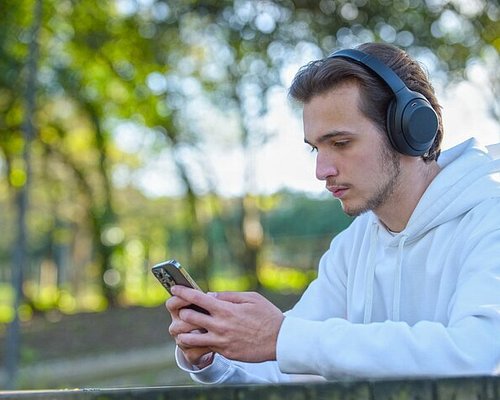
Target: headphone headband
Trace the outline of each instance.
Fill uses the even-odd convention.
[[[421,93],[410,90],[398,75],[389,67],[374,56],[355,49],[344,49],[333,53],[327,58],[345,58],[367,68],[381,79],[390,89],[395,96],[388,105],[386,120],[387,133],[391,145],[400,153],[412,156],[422,156],[431,148],[437,133],[439,126],[438,118],[430,103]]]
[[[368,68],[382,79],[387,84],[395,95],[406,88],[405,84],[394,71],[375,57],[371,55],[355,49],[344,49],[333,53],[327,58],[334,58],[343,57],[355,61]]]

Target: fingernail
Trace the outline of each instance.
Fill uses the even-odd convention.
[[[217,297],[217,293],[215,292],[207,292],[207,296],[208,295],[215,298]]]

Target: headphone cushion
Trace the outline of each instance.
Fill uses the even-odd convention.
[[[436,136],[438,128],[438,119],[435,112],[425,97],[419,93],[407,90],[406,93],[397,95],[393,101],[389,104],[387,112],[387,128],[389,139],[394,148],[401,153],[413,156],[420,156],[427,152],[432,145]]]
[[[387,134],[390,142],[394,149],[401,153],[401,148],[405,147],[401,137],[402,133],[401,134],[400,129],[395,126],[395,122],[396,118],[395,117],[397,105],[396,98],[390,101],[387,109],[386,126],[387,130]]]

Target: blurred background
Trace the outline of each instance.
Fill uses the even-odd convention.
[[[185,384],[190,381],[173,366],[172,343],[167,334],[169,319],[163,305],[168,295],[149,272],[152,265],[169,258],[178,258],[205,290],[258,290],[286,310],[315,276],[317,263],[332,238],[351,222],[314,177],[314,158],[303,143],[300,110],[287,100],[287,88],[299,67],[334,50],[371,41],[390,42],[405,49],[426,67],[443,106],[446,148],[474,135],[486,145],[499,142],[500,90],[500,9],[498,0],[275,0],[0,0],[0,328],[1,348],[0,389],[19,389],[130,386]]]

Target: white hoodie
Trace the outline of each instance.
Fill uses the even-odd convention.
[[[212,365],[202,370],[194,371],[177,350],[176,355],[179,366],[189,372],[194,380],[205,383],[235,383],[292,381],[295,374],[310,374],[332,379],[343,376],[368,377],[402,377],[495,374],[500,370],[500,160],[492,160],[484,149],[471,139],[443,153],[438,160],[442,170],[423,194],[404,231],[396,234],[389,233],[371,212],[362,215],[332,241],[330,248],[320,260],[318,278],[312,282],[294,308],[286,313],[277,341],[277,361],[253,364],[231,361],[217,355]]]

